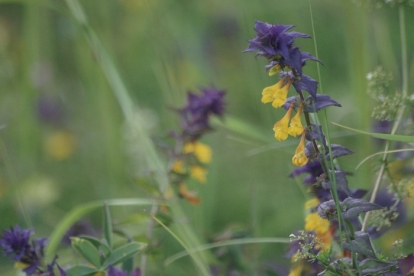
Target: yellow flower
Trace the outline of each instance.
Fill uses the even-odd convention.
[[[202,183],[205,183],[206,181],[207,169],[201,166],[191,166],[190,171],[191,177]]]
[[[74,136],[68,131],[61,130],[53,133],[46,138],[44,145],[44,149],[47,154],[51,157],[59,161],[67,159],[72,155],[76,148],[76,144]]]
[[[184,198],[191,204],[196,205],[200,203],[201,201],[201,199],[195,195],[197,194],[195,192],[189,191],[185,184],[181,183],[179,186],[179,191],[180,195]]]
[[[290,126],[288,130],[288,134],[294,137],[298,136],[298,135],[302,134],[302,133],[304,129],[301,122],[301,114],[303,109],[303,105],[301,105],[296,115],[291,119]]]
[[[212,158],[212,152],[211,148],[207,145],[197,141],[196,142],[192,142],[188,143],[184,146],[184,153],[192,153],[196,156],[197,160],[203,163],[210,163]]]
[[[270,68],[269,72],[269,76],[275,75],[280,73],[281,70],[281,66],[278,64]]]
[[[308,162],[308,158],[306,156],[304,152],[305,146],[305,132],[303,132],[302,135],[301,140],[295,152],[295,154],[292,159],[292,163],[296,166],[303,166]]]
[[[267,103],[272,102],[272,106],[276,108],[281,107],[286,101],[288,91],[293,81],[294,80],[290,79],[286,81],[285,79],[281,79],[279,82],[272,86],[267,87],[263,89],[262,94],[262,100],[261,98],[262,103]]]
[[[288,276],[300,276],[303,269],[303,264],[299,264],[301,265],[297,265],[291,268]]]
[[[315,198],[308,200],[305,204],[305,210],[307,211],[317,207],[319,204],[319,199]]]
[[[287,139],[288,135],[288,126],[293,108],[293,106],[291,106],[283,118],[277,122],[275,124],[273,129],[275,133],[274,135],[276,140],[280,141],[285,140]]]
[[[307,231],[311,231],[315,232],[316,236],[316,238],[322,243],[315,245],[316,250],[317,249],[322,248],[322,250],[326,250],[327,249],[331,246],[332,240],[332,236],[330,230],[330,225],[329,221],[321,218],[318,214],[319,213],[314,212],[307,215],[305,219],[305,230]]]
[[[176,160],[173,165],[172,170],[174,172],[180,174],[184,174],[185,172],[184,165],[183,167],[183,162],[180,160]]]

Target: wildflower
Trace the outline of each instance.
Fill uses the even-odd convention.
[[[47,137],[44,146],[45,152],[51,157],[59,161],[67,160],[74,152],[76,148],[76,142],[74,136],[68,131],[64,130],[60,130],[55,132]]]
[[[267,103],[272,102],[272,106],[275,108],[279,108],[280,107],[286,102],[288,91],[293,81],[292,79],[287,80],[282,78],[279,82],[272,86],[267,87],[263,89],[262,94],[262,100],[261,98],[262,103]]]
[[[211,162],[212,152],[210,147],[209,146],[198,141],[194,142],[187,143],[184,147],[184,153],[193,153],[197,159],[199,161],[203,163],[209,163]]]
[[[181,116],[182,139],[193,141],[196,140],[204,133],[212,129],[209,124],[209,116],[211,115],[222,116],[224,112],[224,105],[225,107],[224,96],[225,92],[217,90],[214,88],[203,88],[200,90],[204,93],[199,96],[190,92],[187,94],[187,106],[186,106],[178,111]]]
[[[180,174],[185,174],[185,171],[182,160],[176,160],[173,165],[172,170],[174,172]]]
[[[307,156],[306,156],[304,151],[305,149],[305,136],[306,132],[303,132],[302,135],[300,142],[295,152],[295,154],[292,159],[292,163],[297,166],[303,166],[307,164],[308,160]]]
[[[288,135],[288,126],[293,108],[293,106],[291,106],[283,118],[277,122],[275,124],[273,129],[275,133],[274,135],[276,140],[280,141],[285,140],[287,139]]]
[[[15,268],[23,269],[27,276],[32,275],[38,272],[41,274],[46,271],[50,273],[46,275],[53,275],[53,267],[55,264],[56,259],[44,269],[40,266],[43,262],[44,254],[44,249],[47,243],[47,238],[34,239],[30,244],[30,237],[33,233],[33,231],[29,229],[22,229],[17,225],[15,228],[11,227],[10,230],[5,230],[0,240],[0,245],[3,249],[5,255],[12,255],[12,258],[15,262]],[[66,273],[58,266],[61,276],[66,276]]]
[[[312,162],[309,162],[305,165],[299,168],[297,168],[289,175],[292,177],[296,177],[304,173],[308,174],[307,175],[303,180],[304,183],[309,185],[313,184],[317,182],[317,178],[323,173],[323,169],[321,164],[319,160],[316,160]]]
[[[195,195],[197,194],[193,192],[188,190],[187,186],[185,184],[181,183],[179,186],[179,190],[180,196],[181,196],[187,200],[190,204],[195,205],[199,204],[201,201],[201,199]]]
[[[303,105],[301,105],[296,115],[291,119],[290,126],[288,130],[288,134],[294,137],[295,137],[303,133],[304,129],[301,122],[301,116],[303,108]]]
[[[191,166],[190,169],[190,173],[191,177],[202,183],[205,183],[206,181],[207,170],[205,167],[199,166]]]
[[[263,22],[257,21],[255,23],[256,38],[249,40],[250,45],[244,52],[250,52],[257,51],[257,56],[263,56],[271,62],[266,68],[272,68],[278,65],[282,70],[286,67],[293,68],[300,76],[302,71],[302,65],[309,59],[318,60],[308,53],[303,53],[299,51],[299,47],[293,46],[293,43],[296,38],[311,38],[308,35],[297,32],[286,32],[295,26],[291,25],[284,25],[280,24],[274,25]]]

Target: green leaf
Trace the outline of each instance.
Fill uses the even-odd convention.
[[[80,254],[83,258],[89,262],[97,268],[101,267],[100,257],[99,253],[96,247],[89,241],[88,240],[76,237],[72,237],[71,239],[72,243],[72,246],[78,254]]]
[[[123,260],[122,266],[122,270],[126,272],[130,272],[129,273],[133,271],[134,267],[134,258],[132,257],[128,259],[127,258],[124,262]]]
[[[47,262],[51,262],[55,256],[56,250],[61,242],[62,239],[66,232],[74,223],[87,214],[97,209],[102,207],[105,201],[109,206],[148,205],[161,204],[165,204],[165,202],[155,200],[151,199],[141,198],[131,198],[129,199],[113,199],[104,201],[102,200],[89,202],[84,204],[79,205],[73,209],[59,222],[50,236],[50,241],[46,248],[46,254]]]
[[[111,250],[108,245],[107,246],[106,240],[100,240],[94,237],[85,235],[82,235],[78,237],[86,240],[92,243],[97,249],[102,251],[105,255],[106,257],[111,251]]]
[[[105,202],[104,207],[103,228],[104,230],[104,237],[107,242],[108,246],[112,249],[112,239],[113,241],[112,234],[112,222],[110,213],[108,205]]]
[[[67,275],[70,276],[84,276],[92,274],[94,274],[100,271],[95,268],[89,267],[90,266],[80,265],[76,265],[66,270]]]
[[[141,243],[133,242],[120,247],[113,251],[105,261],[103,265],[104,270],[105,269],[109,266],[118,264],[130,258],[146,247],[148,245]]]
[[[335,123],[332,122],[332,124],[336,125],[343,128],[356,132],[363,134],[369,135],[375,138],[377,138],[387,140],[403,142],[414,143],[414,136],[395,135],[379,133],[373,133],[359,130],[345,126]]]

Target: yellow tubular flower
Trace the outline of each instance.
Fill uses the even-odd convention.
[[[301,122],[301,116],[303,108],[303,105],[301,105],[297,113],[292,119],[290,123],[290,126],[288,130],[288,134],[294,137],[298,136],[298,135],[302,134],[302,133],[304,129]]]
[[[280,141],[285,140],[287,139],[288,135],[288,126],[293,108],[293,106],[291,106],[283,118],[277,122],[275,124],[273,129],[275,133],[274,135],[276,140]]]
[[[192,153],[196,156],[197,160],[203,163],[210,163],[212,158],[212,152],[211,148],[207,145],[197,141],[192,143],[187,143],[184,147],[184,153]]]
[[[261,98],[262,103],[267,103],[272,102],[272,106],[276,108],[281,107],[286,101],[288,91],[293,81],[293,79],[289,79],[287,82],[285,79],[281,79],[279,82],[272,86],[267,87],[263,89],[262,94],[262,100]]]
[[[295,154],[292,159],[292,163],[296,166],[303,166],[308,162],[308,158],[306,156],[304,152],[305,146],[305,130],[302,134],[301,140],[295,152]]]

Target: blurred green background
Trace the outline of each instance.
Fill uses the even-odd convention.
[[[277,78],[268,76],[264,69],[265,60],[243,51],[254,36],[254,20],[295,25],[295,31],[313,35],[309,1],[301,0],[248,1],[234,0],[81,0],[81,4],[92,28],[116,65],[151,136],[162,137],[169,129],[178,127],[178,118],[170,109],[185,104],[186,91],[197,91],[199,87],[214,84],[217,88],[226,90],[228,119],[202,140],[213,148],[213,161],[209,168],[207,185],[190,184],[203,200],[197,207],[182,202],[192,228],[205,242],[226,229],[243,229],[244,235],[252,237],[285,237],[304,226],[303,204],[306,199],[301,182],[287,177],[294,167],[290,162],[298,141],[292,138],[282,142],[274,141],[272,126],[285,112],[260,103],[262,89],[275,83]],[[132,136],[116,99],[82,30],[63,0],[3,1],[0,6],[0,122],[3,127],[0,131],[0,229],[17,224],[35,229],[36,237],[47,236],[67,212],[79,204],[98,199],[133,197],[145,198],[151,196],[135,181],[145,173],[140,142]],[[397,8],[386,8],[368,11],[349,1],[311,0],[319,59],[325,64],[321,68],[321,93],[328,94],[342,104],[342,108],[333,107],[328,110],[328,120],[360,129],[371,130],[371,104],[366,92],[366,74],[380,64],[395,74],[397,88],[400,82],[400,44]],[[377,150],[370,139],[330,125],[332,140],[353,150],[355,154],[339,161],[342,168],[355,174],[349,178],[351,188],[370,188],[372,184],[372,167],[367,163],[355,172],[356,165],[364,158]],[[264,261],[286,263],[290,261],[283,258],[287,244],[264,244],[249,247],[252,264]],[[181,250],[179,244],[165,234],[159,260]],[[115,220],[121,221],[132,213],[145,214],[149,208],[117,207],[113,209]],[[313,39],[295,41],[302,50],[316,55]],[[309,62],[303,72],[318,80],[315,62]],[[0,276],[13,267],[8,260],[0,258]],[[414,11],[410,7],[406,12],[406,27],[414,26]],[[87,217],[98,228],[101,222],[101,211]],[[233,131],[235,119],[243,122],[242,133]],[[408,50],[413,48],[414,36],[408,35]],[[413,69],[412,54],[409,50],[409,67]],[[180,260],[184,272],[186,261]]]

